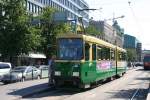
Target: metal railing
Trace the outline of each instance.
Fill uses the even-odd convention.
[[[49,77],[48,73],[48,69],[40,69],[40,72],[32,70],[31,72],[24,73],[23,71],[19,72],[11,72],[8,74],[4,75],[1,81],[5,84],[15,82],[21,81],[22,82],[26,80],[30,80],[39,79],[48,78]]]

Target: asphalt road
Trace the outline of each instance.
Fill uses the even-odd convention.
[[[34,92],[39,91],[48,87],[47,83],[48,81],[48,79],[42,79],[38,80],[32,80],[23,82],[19,82],[5,85],[1,84],[0,87],[0,100],[20,100],[22,97],[23,96],[30,94]]]
[[[34,95],[23,99],[26,100],[63,100],[145,100],[147,95],[150,78],[150,71],[144,71],[142,68],[138,67],[137,68],[129,70],[127,72],[123,77],[116,79],[110,82],[107,82],[93,89],[91,89],[84,91],[65,90],[63,89],[52,89],[48,91],[38,94],[34,94]]]

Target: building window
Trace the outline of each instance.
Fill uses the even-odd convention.
[[[30,11],[30,2],[27,2],[27,11]]]
[[[32,13],[32,3],[30,3],[30,10]]]
[[[49,6],[51,6],[51,2],[53,1],[49,0]]]
[[[35,5],[33,3],[33,13],[35,13]]]

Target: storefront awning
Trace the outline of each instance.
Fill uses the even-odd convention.
[[[47,57],[43,54],[38,54],[30,53],[29,56],[31,58],[45,58]]]

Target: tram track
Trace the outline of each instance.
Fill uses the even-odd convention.
[[[55,87],[53,88],[40,93],[35,94],[26,98],[25,99],[44,100],[82,100],[80,99],[90,100],[91,97],[91,99],[100,100],[111,100],[119,98],[122,99],[135,100],[144,100],[143,97],[140,96],[144,93],[145,93],[146,89],[145,88],[147,84],[147,79],[144,79],[150,75],[146,72],[146,73],[141,70],[135,70],[137,69],[133,70],[133,71],[137,73],[132,74],[134,73],[131,71],[130,71],[123,77],[110,82],[107,82],[103,84],[101,84],[93,89],[91,89],[83,91],[78,90],[74,88],[55,88]],[[121,82],[122,84],[119,83]],[[116,88],[113,87],[115,86]]]
[[[138,99],[141,100],[141,93],[143,94],[147,94],[148,93],[148,89],[147,89],[147,92],[146,89],[145,90],[142,90],[141,88],[136,89],[136,90],[131,97],[131,99],[130,100]],[[144,81],[139,83],[139,86],[142,86],[143,89],[146,84],[146,80],[144,80]],[[149,77],[149,74],[146,75],[146,77]],[[142,92],[140,93],[140,92]],[[144,93],[145,92],[145,93]]]

